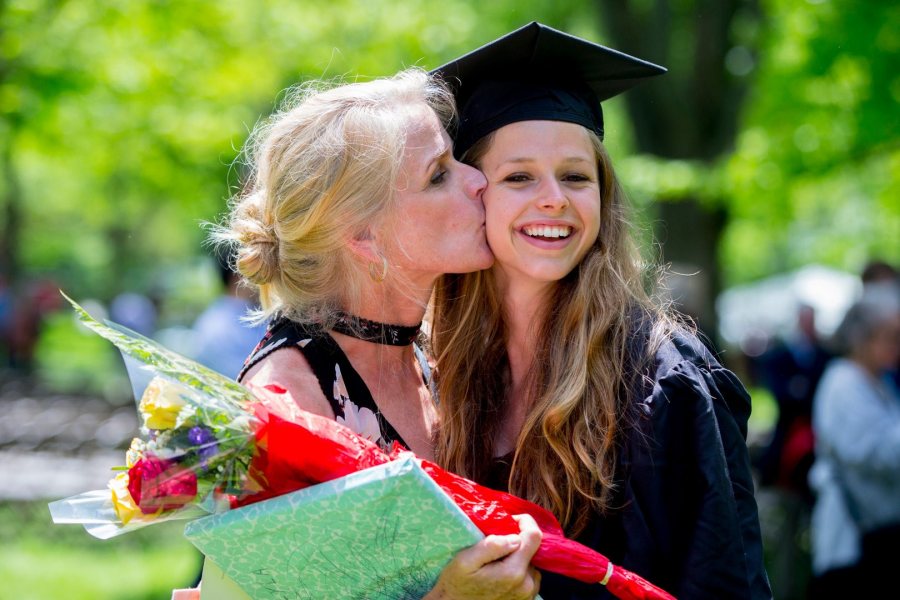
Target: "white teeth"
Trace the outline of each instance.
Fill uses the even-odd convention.
[[[523,229],[526,234],[532,237],[555,238],[565,238],[572,234],[572,228],[568,226],[526,226]]]

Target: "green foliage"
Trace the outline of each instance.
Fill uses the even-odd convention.
[[[900,259],[900,122],[896,116],[900,93],[900,11],[895,3],[882,1],[858,3],[847,0],[769,0],[762,3],[763,20],[738,18],[732,28],[732,49],[725,61],[734,75],[752,78],[734,150],[710,162],[665,160],[651,156],[628,156],[617,161],[626,187],[639,202],[692,198],[725,208],[728,218],[719,258],[725,285],[735,285],[816,262],[857,273],[868,258]],[[687,67],[675,50],[669,66],[674,75]],[[759,48],[756,57],[745,52],[751,46]]]
[[[451,0],[437,5],[423,1],[378,0],[300,1],[192,0],[179,2],[139,0],[98,4],[81,0],[14,0],[0,5],[0,148],[8,148],[12,155],[10,167],[21,189],[21,197],[6,197],[22,211],[16,257],[25,273],[52,276],[73,295],[108,299],[123,289],[146,291],[165,285],[166,273],[203,252],[201,221],[214,221],[224,212],[226,199],[235,191],[241,168],[234,161],[250,128],[273,109],[280,92],[292,84],[312,78],[349,79],[386,75],[408,66],[432,67],[475,44],[535,18],[576,30],[587,21],[573,0],[555,3],[501,1],[492,3]]]
[[[163,296],[163,324],[187,325],[213,293],[198,258],[204,256],[202,221],[218,221],[244,173],[238,153],[252,126],[273,110],[290,85],[313,78],[348,80],[386,75],[412,65],[430,68],[532,19],[602,41],[600,4],[575,1],[347,0],[325,3],[308,0],[138,0],[98,3],[81,0],[8,0],[0,4],[0,238],[14,239],[15,257],[0,256],[0,265],[14,259],[27,277],[49,276],[74,297],[93,297],[105,302],[125,289]],[[713,161],[665,161],[652,156],[630,156],[631,135],[618,98],[606,104],[608,144],[626,187],[640,205],[689,197],[725,207],[729,217],[720,256],[726,284],[740,283],[814,261],[856,271],[868,256],[900,257],[900,153],[896,109],[900,94],[900,8],[884,0],[860,3],[849,0],[764,0],[761,20],[748,13],[733,21],[728,62],[732,75],[751,79],[750,93],[733,153]],[[681,64],[676,43],[671,69],[693,69]],[[633,6],[649,12],[657,5],[643,1]],[[671,32],[673,43],[694,31]],[[691,3],[678,3],[670,8],[682,14]]]
[[[778,406],[773,396],[769,390],[763,387],[751,387],[747,388],[752,400],[752,408],[748,426],[749,433],[748,438],[753,439],[757,439],[772,431],[776,423],[778,415]]]
[[[51,315],[44,324],[42,333],[36,350],[37,376],[48,386],[56,390],[67,392],[91,392],[116,401],[131,400],[131,394],[124,366],[117,352],[108,342],[79,326],[73,314],[69,310]]]
[[[723,166],[728,178],[726,190],[731,218],[724,242],[722,260],[731,282],[739,282],[817,262],[857,272],[868,257],[877,256],[896,261],[900,255],[900,121],[895,117],[900,96],[900,8],[894,3],[881,1],[860,3],[843,0],[796,2],[789,0],[770,0],[765,3],[768,27],[752,96],[735,152]]]

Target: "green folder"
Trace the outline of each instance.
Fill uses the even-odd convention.
[[[432,588],[442,569],[458,551],[479,541],[484,535],[421,468],[414,457],[408,457],[286,495],[190,522],[185,529],[185,535],[207,557],[207,572],[215,573],[218,583],[237,584],[252,600],[277,599],[387,599],[420,598]]]

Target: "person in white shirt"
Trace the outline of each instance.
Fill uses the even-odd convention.
[[[899,540],[900,522],[900,395],[890,375],[900,356],[900,289],[895,284],[867,288],[860,300],[850,308],[837,332],[837,337],[844,348],[843,356],[831,362],[818,386],[813,405],[813,423],[816,439],[816,459],[810,474],[810,483],[817,496],[812,517],[813,580],[810,597],[862,597],[865,590],[892,575],[891,570],[878,565],[881,561],[888,562],[890,558],[877,549],[869,548],[869,542],[877,537],[862,534],[878,530],[878,536],[892,535]]]

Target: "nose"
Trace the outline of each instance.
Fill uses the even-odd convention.
[[[480,170],[464,163],[460,163],[463,168],[463,173],[465,184],[465,191],[468,196],[473,199],[481,202],[483,193],[487,184],[486,178]]]
[[[550,211],[559,211],[564,209],[569,205],[569,201],[559,182],[554,178],[547,178],[538,190],[538,195],[537,204],[542,209]]]

